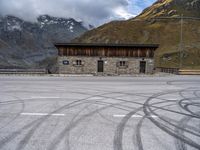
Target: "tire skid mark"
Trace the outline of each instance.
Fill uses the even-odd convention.
[[[71,133],[69,132],[76,127],[77,127],[77,125],[81,123],[84,119],[91,117],[100,111],[104,110],[118,104],[110,104],[110,105],[103,107],[100,108],[90,112],[88,114],[84,115],[78,119],[74,121],[74,120],[78,115],[80,112],[81,114],[81,110],[75,117],[75,118],[73,118],[68,126],[65,126],[67,127],[63,130],[62,131],[53,141],[49,147],[46,149],[51,150],[55,150],[59,144],[66,135],[67,133]],[[89,107],[85,107],[84,109],[85,109]],[[94,104],[96,103],[91,103]]]
[[[35,125],[39,122],[43,120],[44,117],[42,117],[37,119],[33,121],[32,121],[17,131],[14,132],[10,134],[1,140],[0,141],[0,149],[6,144],[13,140],[14,139],[23,132],[23,131],[28,129]],[[76,106],[81,104],[75,104],[70,107],[72,108]],[[52,115],[47,116],[49,117]],[[45,117],[47,117],[46,115]]]
[[[103,97],[100,95],[96,95],[94,97],[99,96]],[[112,98],[113,100],[113,97],[106,97],[107,98]],[[120,100],[118,99],[114,98],[116,99],[114,100]],[[127,102],[126,99],[125,102]],[[104,97],[105,99],[105,96],[103,96]],[[128,102],[130,102],[129,100]],[[108,94],[109,94],[109,93],[108,92]],[[122,100],[122,99],[121,98],[121,100]],[[132,103],[132,102],[131,101],[131,103]]]
[[[176,128],[184,131],[189,133],[198,137],[200,137],[200,134],[199,134],[192,130],[181,128],[181,127],[170,122],[165,119],[163,118],[165,117],[162,117],[159,115],[153,112],[150,112],[153,114],[158,116],[158,118],[166,123],[167,123],[172,126]],[[191,118],[191,117],[190,116],[190,118]]]
[[[127,103],[125,102],[121,102],[123,103],[121,105],[120,105],[116,103],[118,105],[112,107],[118,109],[120,109],[118,110],[128,111],[128,112],[133,109],[137,109],[136,108],[128,106],[122,105],[124,103]],[[116,104],[114,103],[104,102],[100,101],[96,101],[95,100],[96,104],[101,105],[107,105]],[[129,109],[124,109],[127,108]]]
[[[158,115],[160,114],[155,113],[155,111],[154,111],[149,108],[151,113],[152,114],[156,116],[161,120],[176,128],[183,130],[184,130],[184,131],[196,136],[200,137],[200,134],[199,134],[194,131],[188,129],[184,129],[179,126],[178,126],[167,120],[162,116]],[[189,115],[188,117],[190,117]]]
[[[180,140],[179,139],[175,139],[176,149],[179,150],[187,150],[186,144]],[[185,116],[187,117],[183,117],[178,123],[177,126],[179,126],[184,129],[185,127],[186,129],[186,125],[191,119],[191,117]],[[177,135],[184,136],[184,131],[177,128],[175,128],[175,132]]]
[[[88,95],[93,96],[90,98],[96,97],[109,98],[117,101],[121,101],[121,103],[125,102],[123,103],[137,104],[143,107],[139,107],[145,112],[151,114],[155,113],[156,114],[154,110],[151,110],[151,108],[160,109],[158,110],[163,110],[180,114],[186,117],[187,118],[193,118],[197,119],[199,117],[194,114],[190,115],[192,113],[188,111],[190,114],[182,113],[175,111],[163,108],[161,108],[166,106],[158,107],[153,105],[158,104],[164,103],[166,102],[152,103],[153,104],[146,103],[149,100],[155,99],[167,101],[166,103],[169,103],[173,101],[165,99],[159,97],[161,93],[156,94],[154,96],[156,97],[146,97],[148,98],[145,104],[143,103],[135,102],[113,97],[106,96],[106,94],[98,95],[84,94]],[[122,129],[119,129],[123,131],[118,131],[118,133],[121,133],[118,140],[121,140],[121,149],[115,149],[118,150],[122,150],[123,146],[122,143],[124,128],[125,128],[127,123],[130,118],[128,119],[129,116],[126,116],[131,113],[129,109],[136,109],[136,108],[125,106],[115,103],[109,103],[98,101],[90,101],[86,99],[81,101],[76,103],[72,106],[65,108],[61,108],[65,106],[63,106],[54,111],[61,111],[65,109],[69,109],[73,107],[79,106],[83,104],[90,103],[94,102],[95,104],[102,105],[109,108],[114,108],[130,112],[130,113],[125,116],[117,127],[121,125]],[[92,112],[95,114],[97,114],[95,113],[102,114],[100,113],[104,107],[101,107],[99,110],[97,109],[85,115],[76,120],[76,119],[81,112],[81,111],[74,115],[68,126],[68,130],[64,132],[62,139],[66,136],[68,139],[67,145],[69,145],[68,149],[70,149],[70,145],[69,141],[70,131],[78,125],[85,119],[93,116]],[[174,123],[175,131],[164,124],[160,123],[160,127],[162,127],[165,129],[161,129],[179,140],[182,144],[189,144],[186,142],[178,137],[182,137],[183,139],[188,140],[188,139],[184,137],[184,133],[187,129],[184,128],[189,128],[189,124],[188,126],[186,122],[185,125],[183,120],[182,122],[183,122],[182,126],[176,125]],[[38,127],[50,117],[51,116],[46,116],[48,117],[43,117],[34,121],[33,120],[33,125],[27,124],[31,126],[24,126],[20,132],[16,131],[19,133],[13,138],[11,138],[11,140],[13,139],[23,131],[23,130],[31,128],[32,129],[28,132],[29,136],[25,135],[24,139],[28,137],[29,139],[25,142],[27,142],[25,145],[22,143],[21,147],[19,143],[18,148],[19,150],[24,149],[24,148]],[[149,120],[151,121],[157,126],[151,119],[154,119],[156,123],[158,121],[149,115],[145,114],[138,124],[137,125],[137,135],[138,139],[137,140],[139,144],[140,142],[143,150],[143,147],[140,132],[143,120],[149,116]],[[184,104],[184,109],[190,109],[187,107],[191,106],[184,103],[181,104]],[[55,149],[59,143],[61,140],[55,143]],[[114,94],[112,93],[120,94],[117,92],[109,92],[111,93],[106,93],[109,94]],[[169,123],[169,121],[159,115],[160,117]],[[198,92],[196,96],[194,91],[194,96],[199,98]],[[182,92],[180,91],[179,95],[184,93],[184,89]],[[87,108],[90,104],[85,107],[84,107],[82,111]],[[173,82],[170,81],[172,86],[173,84],[178,81]],[[82,94],[84,93],[80,92],[73,92],[76,93]],[[183,148],[186,147],[182,145],[182,146],[178,148]],[[194,128],[191,127],[189,131],[190,131]],[[112,106],[107,106],[105,105],[114,105]],[[1,140],[0,142],[0,149],[1,147]],[[121,122],[125,120],[125,123]],[[177,135],[177,137],[175,136],[173,134]],[[133,95],[135,94],[131,94],[129,95]],[[8,140],[6,143],[9,142]],[[187,81],[190,82],[192,81]],[[170,104],[173,105],[175,104]],[[51,112],[54,113],[56,112]],[[28,128],[23,128],[26,127]],[[169,133],[172,132],[171,134]],[[60,139],[55,139],[58,140]],[[113,144],[115,143],[114,141]],[[181,120],[180,123],[181,124]]]
[[[75,114],[69,123],[68,128],[69,126],[73,127],[73,123],[74,121],[78,116],[78,115],[90,106],[92,105],[90,104],[87,105],[79,111],[77,111],[79,112]],[[49,147],[49,148],[46,149],[50,149],[55,150],[57,146],[62,140],[62,138],[55,138]],[[66,134],[65,132],[66,136],[66,149],[68,150],[72,149],[70,147],[70,129]],[[60,137],[61,135],[63,131],[59,134]]]
[[[142,118],[137,125],[136,130],[136,138],[138,149],[139,150],[143,150],[143,147],[141,135],[141,129],[143,122],[146,117],[147,116],[143,116]]]
[[[100,118],[103,118],[105,120],[115,124],[117,124],[117,122],[108,118],[103,114],[100,112],[97,113],[102,117]],[[126,109],[116,106],[113,106],[111,107],[119,110],[122,110],[128,112],[130,112],[130,110]],[[105,105],[107,104],[103,102],[102,104],[100,101],[97,101],[97,104],[100,105]],[[122,105],[117,104],[117,105],[125,107],[126,106]],[[120,102],[123,103],[127,103],[125,102]],[[111,103],[106,103],[109,104],[113,104]],[[136,109],[135,107],[134,109]]]
[[[63,110],[61,109],[66,109],[65,107],[69,105],[69,104],[68,104],[64,106],[57,110],[54,110],[56,111],[50,113],[49,116],[46,116],[40,119],[42,119],[42,122],[40,122],[36,123],[36,124],[28,133],[20,142],[18,148],[17,146],[17,150],[19,150],[23,149],[28,142],[35,131],[41,124],[51,116],[51,114],[56,113],[59,111]],[[101,95],[93,95],[87,98],[75,101],[71,103],[70,104],[72,104],[76,102],[85,101],[88,99],[95,97],[102,97],[102,95],[110,94],[112,93],[105,93]]]
[[[25,106],[25,103],[23,102],[21,102],[21,110],[16,114],[14,118],[13,118],[5,124],[3,124],[0,128],[0,130],[4,129],[6,127],[16,120],[24,110]]]
[[[183,99],[178,102],[180,103],[178,103],[181,108],[186,111],[192,114],[193,115],[194,115],[200,118],[200,115],[197,113],[196,113],[189,109],[189,106],[195,106],[200,108],[200,103],[196,102],[192,102],[195,100],[200,100],[196,98],[186,98],[188,99]]]
[[[154,119],[150,117],[149,119],[152,121],[150,122],[152,122],[158,127],[162,130],[169,134],[170,135],[183,141],[189,145],[198,149],[200,149],[200,145],[196,143],[184,136],[184,137],[178,135],[173,132],[173,130],[163,124],[159,123]],[[145,113],[148,114],[150,114],[146,111],[145,109]]]
[[[53,114],[65,109],[67,109],[75,107],[78,105],[81,105],[76,103],[78,103],[84,101],[88,99],[97,96],[95,95],[96,96],[91,96],[83,99],[77,100],[67,104],[52,112],[47,116],[45,116],[31,122],[23,127],[17,131],[13,133],[12,133],[8,136],[6,137],[2,140],[0,140],[0,148],[2,148],[5,144],[9,142],[15,138],[20,134],[21,134],[22,131],[27,129],[31,127],[31,126],[35,127],[36,126],[41,125],[41,123],[50,117],[51,117],[51,114]],[[83,104],[82,102],[81,104]]]
[[[121,121],[117,127],[116,132],[115,130],[113,145],[114,150],[123,150],[122,142],[123,134],[126,124],[131,117],[138,112],[138,111],[143,110],[144,104],[142,104],[142,107],[140,107],[137,109],[127,114]],[[175,91],[169,91],[164,93],[168,93],[166,94],[177,92]],[[158,103],[154,103],[151,105],[156,104],[161,104],[166,102],[156,102]],[[122,101],[127,102],[126,100],[118,99],[116,99]],[[136,102],[129,101],[128,102],[134,103]],[[160,107],[156,107],[156,109],[158,108]],[[139,147],[142,148],[142,146]],[[159,95],[161,95],[160,93]],[[154,97],[156,97],[155,95]]]
[[[159,104],[157,103],[153,103],[152,102],[151,107],[154,108],[167,111],[173,113],[171,112],[178,114],[185,116],[185,115],[188,116],[193,117],[199,119],[199,117],[195,115],[184,113],[172,110],[160,107],[152,105],[155,104]],[[165,101],[168,102],[175,103],[175,101],[174,101],[168,100],[170,101]],[[139,104],[136,102],[127,101],[127,102]],[[122,101],[126,101],[127,100],[117,99],[118,100]],[[141,105],[142,105],[144,104],[140,104]],[[160,103],[162,103],[161,101]]]
[[[184,92],[186,91],[180,91],[179,94],[183,99],[184,99],[188,98],[184,96]]]
[[[184,106],[185,110],[189,112],[194,115],[198,116],[200,119],[200,114],[198,113],[196,113],[189,109],[189,106],[195,106],[200,108],[200,103],[194,103],[190,104],[187,104]]]
[[[139,111],[142,110],[142,107],[137,108],[136,110],[129,112],[124,118],[123,117],[121,121],[117,126],[114,136],[113,145],[113,149],[116,150],[123,150],[122,142],[123,134],[125,127],[129,119],[135,114]]]
[[[151,106],[154,108],[167,111],[170,112],[171,112],[185,116],[185,115],[197,118],[198,119],[200,118],[195,115],[189,114],[188,114],[180,112],[174,110],[170,110],[165,108],[155,106]],[[134,104],[137,104],[142,106],[145,104],[143,103],[136,102],[132,101],[126,100],[120,98],[116,98],[105,96],[101,96],[99,97],[114,99],[115,100],[127,102]],[[167,91],[167,94],[179,92],[181,90],[173,91],[175,90],[171,91]],[[174,103],[177,101],[171,100],[165,100],[166,102],[170,102]],[[157,99],[157,97],[154,98]]]
[[[197,128],[193,126],[191,126],[187,124],[184,125],[184,126],[189,129],[194,131],[194,134],[195,132],[198,136],[199,134],[197,133],[200,133],[200,129]],[[179,121],[169,118],[165,116],[164,118],[167,120],[169,121],[167,122],[175,122],[177,125],[179,122]]]
[[[56,110],[50,113],[49,116],[45,116],[36,120],[33,121],[23,127],[17,131],[16,131],[5,137],[1,140],[0,141],[0,148],[1,148],[6,144],[15,138],[20,134],[22,133],[22,131],[26,130],[31,127],[32,127],[32,125],[35,130],[39,127],[35,127],[41,124],[41,121],[44,122],[44,120],[48,119],[51,115],[52,114],[56,113],[56,112],[60,111],[66,107],[68,107],[65,109],[69,109],[72,104],[74,104],[76,105],[71,106],[74,107],[78,105],[76,104],[74,103],[77,103],[82,101],[86,101],[88,99],[95,97],[100,97],[101,95],[91,95],[92,96],[83,99],[77,100],[67,104]],[[24,144],[21,145],[24,145],[25,144],[24,142],[24,140],[26,140],[26,144],[29,143],[27,142],[28,140],[24,138],[25,139],[21,141],[21,143],[24,143]],[[19,102],[23,102],[26,100],[16,100]],[[32,134],[33,134],[33,130],[32,130],[30,131],[28,132]],[[103,94],[102,95],[109,94],[112,94],[110,93],[105,93]],[[23,148],[24,146],[20,147],[17,148]],[[30,136],[28,136],[29,138],[30,140]],[[11,102],[13,101],[8,101]]]
[[[194,95],[198,98],[200,98],[199,91],[200,93],[200,90],[196,90],[195,92],[194,90]]]
[[[99,96],[100,95],[92,95],[94,96],[90,96],[86,98],[75,101],[63,106],[58,109],[53,111],[54,112],[49,113],[49,115],[47,116],[42,117],[40,122],[36,123],[32,128],[25,136],[21,141],[20,139],[20,141],[16,149],[16,150],[20,150],[24,149],[24,148],[28,143],[28,142],[31,138],[34,133],[47,119],[51,117],[51,114],[58,113],[60,111],[67,109],[69,109],[71,104],[74,104],[79,102],[83,102],[91,98]]]
[[[184,136],[180,136],[174,133],[173,130],[172,130],[168,127],[161,123],[157,121],[152,117],[150,116],[149,119],[152,122],[158,127],[162,130],[164,131],[170,135],[181,140],[182,141],[193,147],[196,147],[194,148],[200,149],[200,145],[196,143],[190,139]],[[154,113],[150,107],[152,107],[149,104],[149,102],[153,99],[154,99],[155,96],[152,96],[154,97],[150,97],[144,104],[144,107],[143,108],[144,112],[146,115],[151,115],[149,114]],[[161,94],[157,94],[157,96],[160,96],[165,94],[163,93],[159,93]]]
[[[151,96],[145,96],[141,94],[147,94],[145,93],[127,93],[127,91],[120,92],[122,91],[116,92],[111,91],[99,90],[94,90],[97,92],[111,92],[103,95],[114,94],[122,94],[126,96],[128,95],[129,96],[136,96],[145,98],[149,98]],[[156,99],[163,100],[172,101],[167,99],[162,98],[156,97]],[[109,96],[108,96],[103,96],[104,98],[108,98],[117,99]],[[187,88],[180,91],[185,91],[191,88]],[[174,90],[167,91],[170,93],[173,92],[174,94]],[[77,92],[80,94],[86,94],[83,92]],[[137,104],[143,105],[143,103],[139,103],[135,102]],[[84,89],[86,88],[82,89],[82,90],[86,90]],[[151,93],[151,95],[153,94],[155,93]],[[89,90],[91,89],[86,89]],[[179,91],[181,90],[176,90]]]
[[[143,123],[146,118],[147,118],[149,117],[145,115],[141,118],[143,119],[140,119],[140,120],[136,127],[136,140],[138,148],[138,150],[143,150],[143,147],[141,135],[141,128]],[[167,104],[169,105],[165,105],[164,107],[171,106],[175,104]],[[154,112],[156,110],[155,108]],[[134,141],[134,138],[133,139]]]

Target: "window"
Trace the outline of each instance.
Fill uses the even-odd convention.
[[[81,66],[82,64],[82,60],[76,60],[76,64],[77,66]]]
[[[122,67],[126,66],[126,61],[120,61],[119,64],[120,67]]]
[[[127,68],[128,68],[128,61],[118,61],[117,63],[117,67],[120,68],[124,69]]]

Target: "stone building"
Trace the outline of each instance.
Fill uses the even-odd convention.
[[[159,46],[155,44],[151,44],[146,45],[142,44],[91,44],[63,43],[60,44],[55,44],[58,50],[58,59],[57,57],[59,71],[57,71],[61,74],[82,74],[105,75],[115,75],[130,74],[130,75],[142,73],[145,74],[149,74],[153,73],[154,67],[154,52]]]

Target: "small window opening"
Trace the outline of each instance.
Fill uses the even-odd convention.
[[[119,64],[120,67],[122,67],[126,66],[126,61],[120,61]]]
[[[82,60],[76,60],[76,64],[77,66],[81,66],[82,64]]]

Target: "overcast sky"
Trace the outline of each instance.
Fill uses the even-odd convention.
[[[132,17],[140,13],[145,8],[151,5],[151,4],[157,0],[0,0],[0,15],[14,15],[18,17],[22,18],[28,21],[35,21],[38,15],[47,14],[57,17],[62,17],[73,18],[79,21],[83,21],[90,24],[98,26],[104,23],[112,20],[123,19],[127,19]]]

